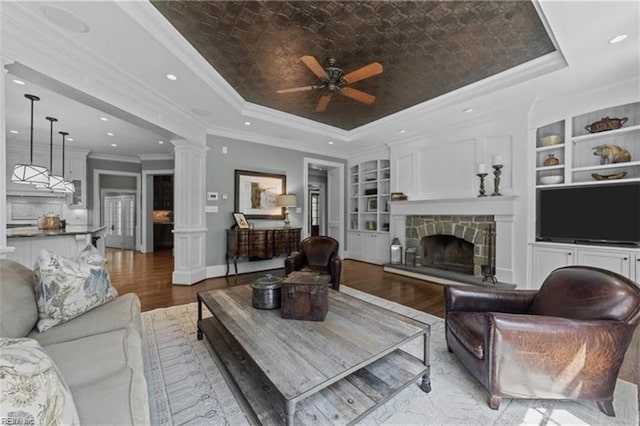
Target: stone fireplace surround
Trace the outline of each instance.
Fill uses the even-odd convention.
[[[411,236],[406,234],[408,217],[417,216],[492,216],[495,223],[495,254],[496,278],[503,283],[514,283],[514,234],[516,203],[518,196],[513,195],[494,197],[414,200],[402,201],[395,201],[390,203],[391,222],[390,236],[399,238],[403,247],[417,247],[418,243]],[[454,281],[424,274],[413,274],[394,270],[393,272],[442,283],[456,283]],[[392,270],[386,266],[384,270]],[[474,266],[474,276],[476,271]]]
[[[488,245],[495,247],[495,221],[493,215],[411,215],[406,217],[406,228],[405,235],[407,248],[416,248],[417,252],[422,252],[423,238],[433,236],[443,235],[456,237],[473,244],[473,276],[481,276],[481,265],[488,264]],[[424,261],[428,254],[422,253],[421,257],[423,265],[428,266]],[[491,228],[494,232],[486,232]]]

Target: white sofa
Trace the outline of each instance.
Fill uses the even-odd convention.
[[[149,424],[149,403],[143,365],[140,301],[134,293],[123,295],[78,317],[41,333],[35,328],[38,318],[33,272],[19,263],[0,259],[0,337],[18,338],[25,337],[37,340],[57,366],[71,391],[81,425],[110,425]]]

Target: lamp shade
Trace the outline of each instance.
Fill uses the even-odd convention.
[[[277,205],[281,207],[295,207],[297,204],[297,200],[296,195],[292,194],[282,194],[277,196]]]
[[[48,185],[49,181],[49,176],[47,168],[31,164],[15,164],[11,178],[11,182],[15,183]]]

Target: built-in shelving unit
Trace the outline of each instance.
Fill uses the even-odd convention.
[[[350,197],[349,230],[388,232],[390,220],[389,214],[390,184],[391,173],[389,160],[370,160],[350,167],[349,185]]]
[[[604,185],[626,181],[640,181],[640,102],[603,109],[564,119],[539,128],[536,133],[536,162],[535,166],[536,180],[536,188],[581,185]],[[609,145],[618,147],[629,152],[631,159],[626,162],[602,164],[600,156],[594,154],[596,146]],[[594,133],[589,133],[590,125],[606,118],[615,118],[622,119],[626,116],[627,120],[621,128]],[[623,178],[614,179],[596,180],[592,174],[613,175],[623,172],[627,174]],[[547,146],[542,145],[543,138],[553,135],[559,136],[559,144]],[[545,176],[561,176],[562,182],[553,184],[543,184],[541,178]],[[551,154],[559,160],[559,165],[545,166],[544,162]]]

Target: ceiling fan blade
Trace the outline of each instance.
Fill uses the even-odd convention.
[[[341,90],[342,94],[357,101],[367,104],[373,104],[377,98],[374,96],[359,90],[348,87],[346,87]]]
[[[326,95],[322,95],[318,103],[315,111],[317,112],[321,112],[325,111],[331,98],[331,94],[324,94]]]
[[[300,58],[303,63],[319,78],[325,80],[329,79],[328,75],[324,69],[316,59],[315,57],[309,55],[305,55]]]
[[[322,86],[312,85],[310,86],[305,86],[287,89],[277,90],[277,93],[287,93],[304,91],[308,91],[316,89],[321,87]]]
[[[349,84],[374,76],[383,72],[383,67],[379,62],[374,62],[349,73],[343,76],[343,79]]]

